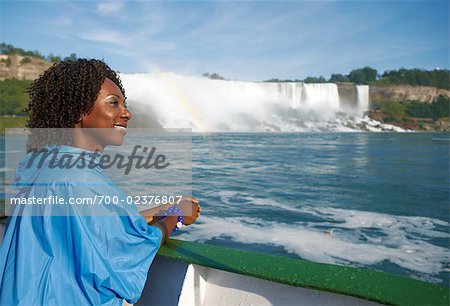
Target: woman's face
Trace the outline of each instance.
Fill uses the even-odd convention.
[[[106,145],[121,145],[126,134],[127,124],[131,118],[131,114],[126,107],[125,100],[118,86],[109,79],[106,79],[102,85],[92,111],[88,115],[83,115],[81,119],[74,127],[78,129],[75,134],[75,145],[81,148],[93,151],[97,150],[102,151]]]

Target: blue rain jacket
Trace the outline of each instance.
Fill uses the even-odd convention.
[[[57,207],[50,205],[27,205],[14,208],[8,222],[3,241],[0,247],[0,305],[122,305],[124,299],[131,303],[135,303],[142,293],[150,265],[160,245],[162,234],[158,227],[147,225],[145,219],[140,216],[135,205],[64,205]],[[15,187],[19,195],[26,198],[56,196],[64,198],[93,198],[100,195],[124,199],[127,195],[104,175],[100,166],[90,169],[86,167],[63,169],[58,168],[50,169],[47,159],[39,170],[35,162],[32,167],[24,167],[29,162],[31,154],[27,154],[22,160],[16,173]],[[75,156],[81,155],[82,149],[61,145],[57,158],[62,159],[69,154]]]

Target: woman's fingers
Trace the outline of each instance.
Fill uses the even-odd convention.
[[[197,217],[198,215],[201,211],[201,207],[199,203],[199,201],[192,197],[192,199],[191,197],[192,203],[196,204],[197,208],[197,213],[198,211]]]
[[[194,223],[199,216],[202,210],[198,200],[192,197],[186,196],[184,196],[179,204],[183,211],[183,214],[185,218],[185,224],[188,225]]]

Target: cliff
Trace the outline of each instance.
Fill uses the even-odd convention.
[[[11,79],[13,78],[21,80],[33,80],[37,78],[47,69],[54,64],[38,58],[33,57],[29,57],[18,55],[6,55],[2,54],[0,57],[0,80]]]
[[[411,100],[429,103],[433,102],[439,95],[450,97],[450,90],[443,89],[432,87],[421,86],[401,85],[389,85],[383,86],[375,85],[371,85],[369,89],[370,102],[394,101],[404,101]]]

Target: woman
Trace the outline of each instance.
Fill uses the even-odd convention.
[[[197,200],[184,197],[179,205],[167,205],[139,214],[135,205],[82,205],[26,205],[14,206],[0,250],[0,305],[121,305],[124,300],[132,304],[139,299],[145,283],[149,267],[160,246],[176,228],[179,221],[189,225],[195,222],[201,210]],[[28,91],[30,95],[28,128],[32,129],[27,146],[28,153],[21,162],[16,173],[15,186],[21,199],[60,197],[65,200],[103,196],[126,199],[127,195],[104,175],[100,166],[87,167],[89,158],[101,159],[104,146],[122,144],[131,115],[126,106],[124,89],[117,75],[103,61],[80,59],[57,63],[32,84]],[[77,162],[70,167],[52,167],[50,163],[65,161],[69,155]],[[55,154],[47,156],[40,165],[34,161],[36,152],[47,152],[55,149]],[[163,214],[156,222],[152,219],[157,211]],[[43,132],[37,128],[58,128]]]

